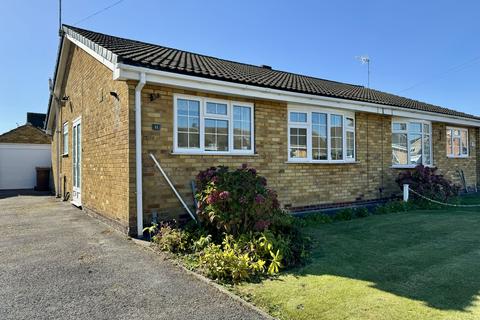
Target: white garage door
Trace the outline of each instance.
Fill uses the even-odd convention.
[[[51,145],[35,144],[4,144],[0,143],[0,190],[5,189],[31,189],[35,187],[36,183],[36,167],[51,167]]]

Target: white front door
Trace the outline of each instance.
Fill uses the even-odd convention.
[[[72,141],[73,157],[72,161],[73,165],[73,176],[72,174],[73,186],[72,203],[77,206],[81,206],[81,176],[82,178],[81,169],[82,150],[81,137],[81,118],[79,118],[73,122],[73,132]]]

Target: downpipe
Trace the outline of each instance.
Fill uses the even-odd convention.
[[[142,167],[143,169],[142,160],[142,136],[141,132],[142,126],[142,118],[141,114],[142,108],[141,92],[146,82],[146,75],[143,71],[140,75],[140,79],[135,89],[135,143],[136,165],[136,197],[137,219],[137,234],[139,238],[143,237],[143,182]]]

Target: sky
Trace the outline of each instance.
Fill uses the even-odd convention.
[[[480,99],[480,1],[408,1],[360,1],[244,0],[240,1],[186,0],[167,1],[161,0],[63,0],[63,23],[104,33],[153,43],[236,61],[258,65],[265,64],[277,69],[338,81],[363,85],[367,85],[367,67],[355,58],[367,54],[371,62],[370,87],[384,91],[478,115]],[[0,134],[25,123],[27,112],[46,112],[49,98],[48,79],[53,76],[58,46],[58,0],[0,0],[0,62],[1,66],[0,89]]]

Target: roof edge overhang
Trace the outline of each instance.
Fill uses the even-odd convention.
[[[186,75],[130,65],[121,63],[117,63],[114,75],[114,80],[133,80],[138,81],[141,73],[145,73],[147,83],[164,85],[193,90],[251,98],[262,99],[285,102],[289,104],[297,105],[301,104],[315,106],[320,106],[394,116],[400,117],[415,118],[437,122],[443,122],[447,123],[467,126],[480,127],[480,120],[450,115],[419,110],[367,102],[315,95],[292,92],[288,91],[241,84],[230,82]]]
[[[304,104],[302,105],[320,106],[401,117],[413,118],[458,125],[480,127],[480,120],[470,118],[389,105],[302,93],[243,84],[188,75],[131,65],[119,62],[118,56],[74,31],[64,26],[63,44],[60,50],[55,76],[54,89],[54,94],[60,94],[61,84],[58,80],[63,78],[68,54],[69,44],[74,44],[85,51],[108,68],[113,71],[113,80],[130,80],[139,81],[141,73],[145,73],[147,83],[162,85],[227,95],[284,102],[295,105]],[[52,104],[55,99],[50,99],[46,130],[51,129],[51,122]]]
[[[116,69],[117,57],[115,54],[101,46],[82,36],[76,32],[65,26],[62,26],[62,35],[55,69],[53,87],[53,95],[51,92],[45,124],[45,129],[50,133],[53,125],[52,121],[55,111],[54,104],[58,102],[55,97],[60,97],[64,76],[68,60],[68,55],[71,45],[73,44],[81,48],[108,68],[113,71]]]

